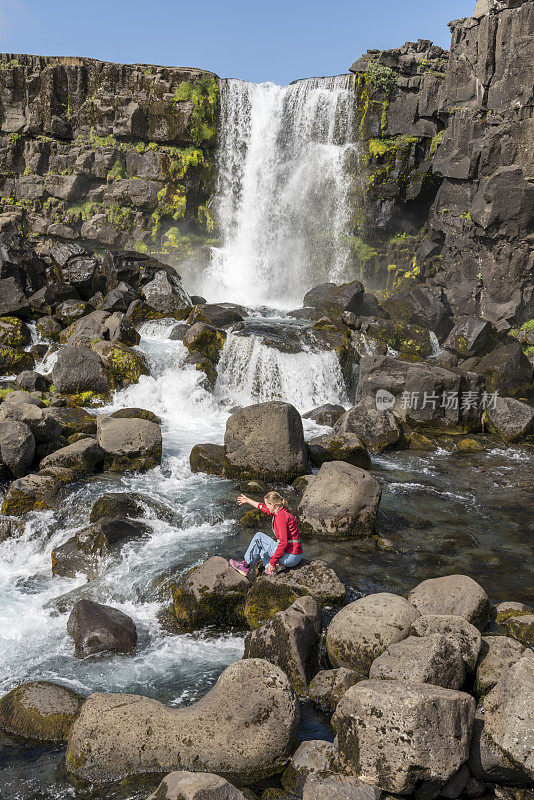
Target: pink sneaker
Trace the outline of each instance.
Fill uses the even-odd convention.
[[[239,562],[233,559],[229,559],[229,564],[237,571],[244,576],[248,576],[249,571],[249,567],[247,565],[244,561]]]

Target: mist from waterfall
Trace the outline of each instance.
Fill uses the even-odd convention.
[[[249,305],[268,305],[286,309],[301,305],[304,293],[316,283],[351,279],[353,217],[358,178],[357,120],[354,75],[306,79],[284,87],[270,83],[254,84],[238,80],[222,80],[218,164],[218,185],[214,208],[222,236],[222,247],[213,249],[211,265],[205,276],[202,292],[211,300],[231,300]]]

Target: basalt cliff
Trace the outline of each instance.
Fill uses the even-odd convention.
[[[473,17],[450,22],[452,37],[450,53],[423,39],[389,51],[370,50],[350,67],[355,76],[361,146],[354,218],[355,268],[369,287],[391,295],[423,282],[443,292],[454,316],[477,315],[508,331],[533,317],[534,126],[532,117],[534,73],[534,2],[479,0]],[[174,265],[206,259],[206,245],[217,244],[217,225],[209,206],[214,187],[219,91],[219,79],[212,73],[194,69],[104,63],[90,59],[3,54],[0,58],[0,226],[6,240],[23,230],[26,247],[45,255],[51,242],[70,241],[98,250],[135,250],[157,256]],[[7,262],[22,259],[4,250],[2,278],[13,271]]]

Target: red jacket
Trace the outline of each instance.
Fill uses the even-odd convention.
[[[274,517],[272,525],[274,534],[279,543],[270,561],[271,566],[275,566],[278,560],[284,553],[293,554],[301,554],[303,553],[298,526],[294,517],[284,506],[280,507],[276,513],[272,515],[263,503],[259,503],[257,509]]]

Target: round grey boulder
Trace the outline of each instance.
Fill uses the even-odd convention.
[[[153,422],[147,420],[135,418],[124,418],[100,417],[97,422],[97,442],[105,453],[104,464],[104,469],[117,472],[132,470],[145,471],[156,466],[161,462],[162,448],[162,436],[160,426]]]
[[[463,575],[452,575],[425,580],[409,592],[407,598],[411,604],[417,608],[421,615],[451,615],[463,617],[474,626],[482,630],[487,622],[489,614],[489,599],[483,588],[469,576]]]
[[[360,438],[371,452],[380,453],[387,450],[405,448],[407,444],[401,424],[392,412],[388,410],[379,410],[369,403],[359,402],[357,405],[347,411],[339,418],[334,427],[334,433],[339,434],[343,433],[347,434],[352,433]]]
[[[67,766],[73,777],[99,784],[146,773],[165,773],[176,769],[213,772],[233,782],[250,783],[280,772],[290,757],[296,745],[299,720],[299,704],[288,678],[279,667],[259,658],[239,661],[225,669],[214,687],[204,698],[185,708],[173,709],[147,697],[109,693],[92,694],[86,701],[70,732],[67,753]]]
[[[329,659],[333,667],[342,667],[353,670],[359,677],[367,677],[372,662],[391,645],[405,638],[412,624],[419,615],[418,611],[406,600],[400,596],[388,593],[378,593],[361,598],[344,607],[335,615],[327,629],[326,644]]]
[[[369,535],[373,532],[381,491],[378,481],[366,471],[351,464],[339,461],[325,462],[313,481],[305,488],[298,505],[297,511],[299,522],[303,530],[318,538],[333,539],[346,539]]]

